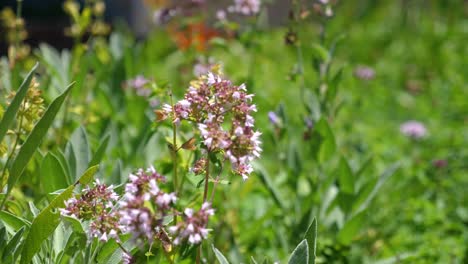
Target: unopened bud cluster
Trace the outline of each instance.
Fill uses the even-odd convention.
[[[44,112],[44,101],[42,97],[42,92],[39,88],[39,82],[38,84],[34,78],[31,81],[29,89],[25,97],[18,110],[17,119],[20,120],[21,130],[24,132],[30,132],[34,126],[34,125],[42,116]],[[16,94],[14,91],[7,98],[12,101]]]

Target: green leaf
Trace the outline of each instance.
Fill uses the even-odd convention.
[[[69,171],[72,177],[70,178],[72,178],[71,182],[72,182],[76,181],[76,177],[78,177],[78,175],[76,173],[76,158],[75,156],[73,147],[70,141],[68,141],[66,145],[65,150],[64,157],[65,155],[66,159],[69,169]]]
[[[18,230],[24,226],[28,226],[28,228],[31,224],[30,222],[17,216],[5,211],[0,211],[0,219],[4,224],[5,225],[13,229],[14,230]]]
[[[119,250],[119,246],[114,239],[113,239],[106,242],[99,251],[99,252],[96,258],[97,263],[105,263],[112,255],[117,250]],[[121,236],[120,235],[121,243],[124,243],[130,239],[132,235],[130,234],[126,234]]]
[[[334,76],[330,81],[329,83],[329,87],[327,91],[327,101],[332,102],[335,98],[337,93],[339,82],[341,81],[343,73],[343,67],[340,67],[340,68]]]
[[[338,241],[345,245],[349,245],[362,226],[362,222],[365,220],[366,216],[366,212],[362,210],[362,212],[356,215],[347,222],[345,224],[338,234]]]
[[[335,156],[336,146],[335,138],[333,133],[329,125],[327,120],[323,118],[322,118],[317,122],[316,126],[316,130],[320,135],[321,142],[320,145],[318,153],[318,158],[321,163],[323,163],[328,160]]]
[[[29,263],[41,247],[42,242],[50,236],[54,231],[60,222],[60,215],[57,209],[65,206],[64,202],[72,196],[73,190],[75,186],[71,185],[63,192],[54,199],[51,202],[38,216],[34,219],[27,237],[25,241],[24,247],[21,256],[21,262],[19,263],[25,264]]]
[[[3,201],[2,205],[7,200],[10,193],[22,174],[27,164],[40,144],[42,140],[46,135],[49,128],[52,124],[64,101],[66,97],[74,84],[70,84],[67,88],[65,92],[63,93],[52,102],[42,117],[35,126],[30,134],[22,146],[12,164],[10,171],[10,175],[8,181],[8,186],[6,196]]]
[[[284,209],[285,205],[283,204],[283,200],[280,196],[279,192],[275,186],[273,184],[267,171],[260,164],[254,163],[254,168],[260,177],[261,182],[263,183],[271,195],[276,204],[280,207],[278,208]]]
[[[50,204],[34,219],[24,245],[21,256],[21,264],[28,264],[41,247],[42,242],[51,235],[60,223],[60,214],[58,211],[59,208],[63,208],[65,206],[64,202],[68,199],[72,197],[73,191],[77,183],[86,184],[92,180],[92,177],[99,167],[95,166],[88,169],[80,178],[76,184],[71,185],[60,194],[52,200]]]
[[[318,229],[317,220],[314,216],[314,218],[311,224],[308,228],[303,238],[307,240],[309,256],[309,263],[311,264],[315,264],[316,253],[317,235]]]
[[[321,61],[326,62],[330,59],[330,55],[326,48],[317,43],[313,43],[311,46],[313,52],[316,57],[321,59]]]
[[[105,136],[93,157],[90,163],[89,162],[89,167],[91,167],[100,163],[107,149],[108,144],[110,139],[110,136],[108,135],[106,136]]]
[[[74,176],[71,172],[71,170],[67,160],[64,154],[61,150],[56,151],[58,152],[54,152],[54,154],[59,161],[62,167],[65,171],[65,175],[67,176],[67,185],[71,185],[74,181]]]
[[[51,193],[57,190],[66,188],[70,184],[67,184],[67,177],[65,171],[57,157],[51,153],[47,153],[42,162],[40,170],[40,174],[45,193]]]
[[[19,88],[15,96],[10,104],[6,110],[0,123],[0,143],[2,141],[8,130],[8,129],[14,120],[16,114],[20,107],[21,103],[26,95],[28,90],[35,71],[38,66],[37,62],[28,74]]]
[[[354,180],[353,173],[347,161],[342,157],[340,161],[338,172],[338,178],[340,186],[340,191],[345,193],[348,194],[354,194]]]
[[[288,261],[288,264],[308,264],[309,262],[309,248],[308,243],[306,239],[304,239],[294,250],[291,255]]]
[[[399,163],[395,163],[386,169],[380,176],[377,180],[372,180],[365,184],[361,189],[353,205],[353,212],[359,213],[361,211],[365,210],[374,197],[378,192],[385,182],[399,169],[400,165]]]
[[[99,165],[95,165],[87,169],[80,178],[77,183],[79,183],[83,185],[87,185],[88,184],[92,181],[93,177],[98,170],[99,169]]]
[[[251,264],[258,264],[254,257],[252,255],[250,259]]]
[[[5,247],[4,249],[3,262],[7,262],[7,258],[5,257],[10,257],[11,259],[10,263],[14,263],[15,261],[13,252],[15,252],[15,249],[20,246],[20,241],[25,230],[25,227],[20,228],[17,233],[13,236]]]
[[[217,259],[220,264],[229,264],[229,263],[225,256],[212,244],[212,249],[215,254],[215,255]]]
[[[85,129],[82,127],[78,127],[73,133],[70,140],[76,161],[76,167],[75,176],[81,175],[87,168],[90,163],[90,150],[89,146],[88,139]]]
[[[28,204],[30,210],[33,216],[36,217],[40,212],[35,205],[33,201],[29,201]],[[57,193],[57,196],[59,193],[61,192]]]
[[[85,234],[85,231],[83,227],[81,222],[77,219],[73,217],[67,216],[62,216],[65,222],[69,224],[74,232],[74,233]]]

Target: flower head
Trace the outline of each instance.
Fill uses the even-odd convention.
[[[259,13],[260,9],[261,1],[259,0],[234,0],[234,5],[228,7],[228,11],[235,13],[238,13],[247,16],[255,15]]]
[[[254,120],[252,113],[257,111],[256,105],[251,103],[254,94],[248,94],[245,84],[235,85],[229,80],[223,78],[220,74],[209,72],[205,75],[200,76],[198,80],[192,82],[183,100],[179,101],[172,107],[168,105],[163,106],[163,109],[158,111],[159,120],[172,115],[173,122],[177,124],[182,120],[195,122],[202,139],[202,142],[207,151],[224,153],[225,158],[230,161],[234,172],[247,179],[252,170],[250,162],[259,157],[262,150],[260,138],[261,133],[254,129]]]
[[[159,237],[160,232],[164,229],[163,220],[167,215],[171,214],[172,206],[177,200],[175,193],[166,193],[158,185],[165,182],[165,178],[154,169],[154,166],[145,170],[140,168],[135,174],[130,174],[129,181],[125,187],[125,194],[123,198],[120,202],[121,207],[119,211],[120,217],[120,224],[125,228],[125,232],[132,233],[134,239],[136,240],[144,238],[150,242]]]
[[[362,80],[368,81],[374,79],[375,75],[375,71],[373,68],[365,66],[357,66],[354,71],[354,75],[358,78]]]
[[[102,241],[106,241],[111,238],[119,240],[119,236],[122,232],[121,227],[119,224],[119,217],[115,210],[116,201],[120,198],[114,191],[112,186],[107,186],[96,180],[93,187],[86,187],[77,197],[73,197],[65,201],[65,208],[60,210],[62,215],[69,216],[85,221],[90,221],[89,230],[89,237],[95,237]]]
[[[424,124],[420,122],[412,120],[405,122],[400,126],[400,132],[406,136],[409,137],[417,139],[424,138],[428,133],[426,128]]]
[[[210,231],[207,227],[208,221],[210,216],[214,215],[214,209],[212,209],[211,204],[204,202],[202,206],[199,211],[195,211],[190,208],[186,208],[182,216],[183,221],[176,225],[169,228],[170,233],[175,234],[174,244],[180,244],[183,240],[187,240],[191,244],[199,244],[202,240],[207,238]]]
[[[127,80],[126,82],[126,86],[130,88],[135,90],[136,94],[143,97],[148,97],[150,96],[152,91],[151,90],[148,86],[148,85],[150,81],[147,79],[142,75],[138,75],[133,79]]]

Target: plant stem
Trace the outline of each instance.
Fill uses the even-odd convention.
[[[196,264],[200,264],[201,254],[201,244],[198,246],[196,260]]]
[[[178,192],[178,179],[177,166],[178,161],[177,154],[178,150],[177,141],[177,128],[176,123],[172,122],[173,137],[172,148],[173,168],[173,178],[174,190],[177,194]],[[171,90],[170,95],[170,100],[172,108],[173,116],[173,122],[176,117],[175,116],[175,108],[173,100],[173,94]]]
[[[210,173],[209,169],[210,171],[210,151],[208,151],[207,154],[207,159],[205,171],[205,181],[203,197],[203,202],[207,202],[206,201],[208,190],[208,186]]]
[[[8,157],[2,172],[0,180],[1,180],[0,183],[1,187],[0,190],[4,189],[3,188],[3,183],[6,172],[6,170],[15,152],[17,146],[19,142],[21,133],[21,129],[23,122],[23,116],[20,116],[19,123],[17,130],[15,133],[16,135],[15,142],[11,151],[11,152]],[[5,196],[0,206],[0,210],[2,210],[5,203],[8,197],[6,196]]]
[[[211,195],[210,202],[212,205],[214,198],[215,190],[218,184],[219,184],[220,176],[223,170],[225,161],[224,159],[222,163],[221,162],[221,167],[219,172],[215,180],[214,181],[213,187]]]
[[[173,123],[173,147],[172,151],[173,157],[173,170],[174,186],[175,192],[178,193],[178,170],[177,166],[178,160],[177,154],[178,152],[177,141],[177,137],[176,135],[177,131],[176,124]]]

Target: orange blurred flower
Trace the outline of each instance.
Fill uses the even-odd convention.
[[[216,37],[223,37],[222,33],[217,30],[213,28],[207,27],[203,22],[199,22],[186,25],[182,28],[175,26],[169,26],[168,30],[172,38],[176,43],[179,49],[184,50],[194,47],[198,51],[204,51],[208,48],[210,40]]]

